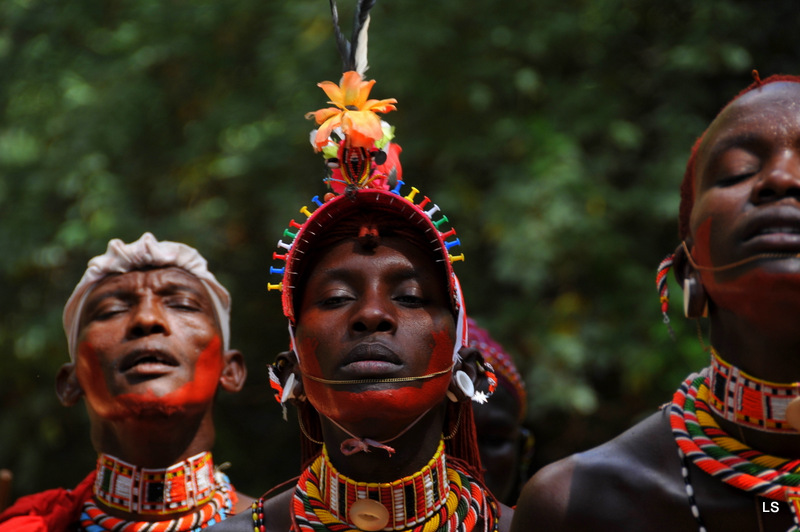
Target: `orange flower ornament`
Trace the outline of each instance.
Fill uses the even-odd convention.
[[[331,100],[327,102],[336,106],[305,114],[306,119],[313,118],[319,126],[313,142],[316,151],[320,151],[328,144],[330,136],[339,127],[350,147],[372,148],[384,135],[380,117],[375,113],[385,113],[396,109],[394,104],[398,101],[393,98],[381,100],[368,99],[370,91],[376,80],[364,81],[359,73],[355,71],[344,72],[340,85],[327,81],[318,84]]]

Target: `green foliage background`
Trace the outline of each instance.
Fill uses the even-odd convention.
[[[459,232],[468,261],[457,265],[470,310],[517,357],[530,385],[529,421],[538,437],[536,466],[603,441],[666,401],[684,375],[705,361],[692,324],[681,323],[679,295],[672,302],[677,341],[672,343],[661,320],[653,278],[657,263],[677,245],[678,187],[690,146],[722,104],[750,81],[750,71],[797,73],[796,3],[792,0],[753,3],[743,0],[552,0],[526,1],[382,0],[372,13],[369,75],[377,79],[373,98],[397,97],[399,110],[386,117],[396,126],[406,178],[441,205]],[[3,0],[0,7],[0,465],[15,472],[14,495],[77,483],[95,463],[84,409],[61,407],[53,392],[54,374],[68,357],[59,314],[90,257],[102,253],[109,238],[135,239],[147,229],[161,239],[184,241],[198,248],[234,296],[233,345],[246,353],[251,374],[244,393],[220,396],[216,460],[231,460],[233,481],[254,495],[299,471],[296,424],[283,422],[268,390],[265,364],[288,345],[277,293],[267,293],[271,254],[284,227],[322,186],[323,164],[310,148],[304,113],[323,106],[326,98],[314,83],[340,78],[326,0]],[[340,9],[347,32],[352,6],[343,0]]]

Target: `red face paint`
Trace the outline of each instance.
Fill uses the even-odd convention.
[[[336,245],[322,257],[310,275],[305,291],[299,315],[295,341],[306,395],[319,412],[366,437],[380,437],[388,431],[394,431],[444,400],[451,377],[451,371],[425,380],[353,384],[327,384],[312,380],[309,376],[333,380],[413,378],[449,369],[452,365],[455,325],[441,273],[427,255],[413,245],[400,239],[388,239],[375,249],[366,251],[348,241]],[[378,345],[373,359],[363,347],[370,344]],[[363,427],[385,433],[363,434]],[[378,369],[369,370],[369,362],[374,362]],[[367,367],[358,367],[364,361]]]
[[[345,385],[329,385],[307,378],[302,379],[306,394],[314,407],[322,414],[342,424],[353,424],[372,419],[384,419],[402,422],[409,422],[444,400],[451,378],[451,371],[429,379],[372,386],[386,386],[386,388],[351,391],[344,390]],[[450,330],[433,331],[430,345],[430,355],[424,375],[438,372],[451,367],[454,344]],[[299,351],[304,375],[320,376],[320,369],[316,354],[318,342],[314,339],[306,338],[301,343]]]
[[[728,310],[765,330],[779,330],[795,326],[797,313],[800,308],[800,303],[792,286],[800,287],[800,274],[788,271],[777,271],[769,266],[770,260],[763,260],[720,272],[701,271],[702,283],[709,298],[717,307]],[[700,265],[718,267],[726,265],[716,263],[712,256],[712,219],[709,218],[701,224],[696,232],[695,241],[691,251],[696,262]]]
[[[80,382],[84,390],[89,408],[102,418],[109,420],[119,420],[148,413],[157,413],[168,415],[188,409],[194,406],[209,403],[213,400],[224,364],[221,354],[221,339],[216,334],[199,355],[192,369],[188,367],[176,368],[175,372],[154,379],[131,383],[113,367],[104,367],[94,349],[86,342],[80,343],[76,371]]]

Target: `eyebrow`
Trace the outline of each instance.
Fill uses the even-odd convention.
[[[117,288],[104,292],[102,291],[98,294],[92,293],[86,301],[85,307],[85,311],[92,311],[104,301],[110,299],[117,299],[124,300],[134,298],[135,290]],[[201,299],[204,298],[209,299],[209,296],[189,284],[173,281],[169,281],[162,286],[156,287],[155,294],[161,296],[173,295],[182,292],[187,292]]]
[[[706,159],[708,161],[714,160],[727,151],[733,148],[738,147],[750,148],[759,147],[767,142],[763,135],[755,133],[750,130],[748,130],[735,134],[723,135],[721,139],[717,139],[714,144],[708,152]]]
[[[705,172],[715,164],[717,163],[722,155],[733,148],[740,148],[751,151],[758,149],[767,144],[768,142],[762,134],[755,133],[749,130],[745,130],[736,134],[732,134],[724,135],[717,139],[711,147],[702,156],[698,162],[702,164],[696,167],[697,174],[705,177]]]
[[[350,281],[354,279],[359,279],[362,277],[359,272],[346,268],[332,268],[319,271],[320,279],[324,281],[337,280]],[[397,282],[401,282],[406,280],[419,279],[424,278],[423,274],[416,268],[403,266],[399,266],[390,270],[386,276],[390,281]]]

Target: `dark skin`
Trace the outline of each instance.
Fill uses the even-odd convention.
[[[680,283],[689,276],[700,282],[708,304],[711,343],[724,359],[758,378],[786,383],[800,380],[797,358],[800,341],[796,322],[800,307],[800,260],[794,256],[800,252],[800,109],[800,83],[771,83],[742,96],[722,111],[709,128],[698,151],[694,204],[691,216],[691,236],[686,241],[696,265],[718,267],[748,259],[748,263],[717,272],[696,269],[680,247],[673,268]],[[675,444],[666,415],[658,412],[603,446],[564,459],[541,470],[525,487],[519,501],[512,529],[517,532],[528,530],[614,530],[697,531],[699,526],[690,513]],[[690,464],[690,477],[700,512],[708,530],[785,531],[792,525],[792,514],[784,502],[776,513],[762,510],[769,502],[730,487]],[[722,428],[742,442],[765,453],[788,458],[800,458],[800,435],[767,433],[738,426],[717,417]],[[761,253],[781,254],[781,258],[760,258]]]
[[[520,406],[515,397],[503,386],[499,386],[486,404],[473,404],[473,409],[481,459],[486,485],[499,500],[514,503],[509,500],[513,493],[519,476],[518,471],[520,466],[521,438],[519,418],[520,414]]]
[[[81,315],[79,339],[74,361],[63,365],[56,377],[57,396],[65,406],[72,406],[84,397],[91,424],[91,439],[97,452],[109,454],[141,467],[166,468],[189,457],[211,449],[214,443],[213,402],[218,389],[235,392],[242,388],[247,374],[243,356],[236,350],[223,351],[221,334],[210,297],[198,279],[182,269],[171,267],[107,276],[89,294]],[[154,520],[153,516],[126,513],[112,508],[103,508],[109,513],[128,520]],[[241,495],[237,511],[247,508],[252,499]]]
[[[408,383],[387,383],[309,386],[305,373],[329,379],[387,378],[417,376],[450,366],[455,338],[455,326],[443,280],[430,259],[414,246],[400,239],[384,238],[375,249],[365,249],[351,239],[337,244],[321,257],[310,274],[298,315],[296,334],[299,356],[282,355],[284,376],[291,372],[303,383],[302,391],[312,404],[338,417],[338,423],[354,434],[379,440],[393,438],[420,416],[416,405],[409,407],[410,399],[389,408],[391,399],[382,393],[387,390],[402,396]],[[346,456],[340,452],[340,443],[351,437],[328,419],[322,418],[323,437],[332,462],[341,473],[355,480],[374,482],[388,482],[414,473],[424,467],[436,451],[445,421],[446,392],[448,388],[467,400],[449,381],[449,375],[440,383],[430,387],[422,411],[422,418],[404,433],[387,444],[397,451],[390,457],[382,448]],[[294,487],[264,502],[266,530],[286,532],[291,526],[290,507]],[[214,530],[252,530],[251,516],[242,515],[215,525]],[[463,360],[460,365],[473,379],[477,379],[476,361],[480,354],[473,349],[461,349]],[[349,411],[354,399],[347,392],[370,398],[356,416]],[[499,529],[508,530],[512,511],[504,507]],[[444,331],[448,345],[431,348]],[[358,346],[377,343],[385,347],[369,351]],[[322,400],[336,403],[332,405],[318,404]]]

